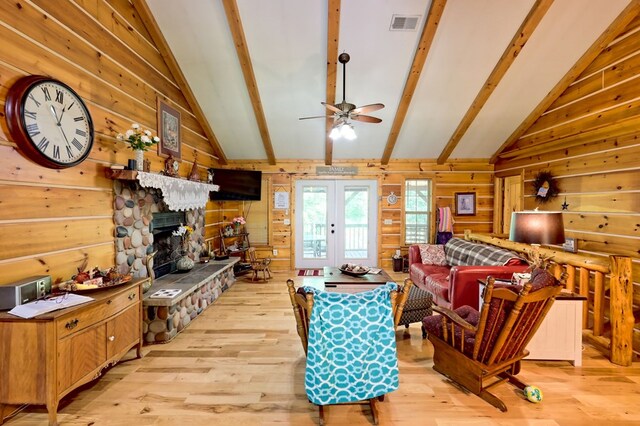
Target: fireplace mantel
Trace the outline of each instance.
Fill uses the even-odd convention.
[[[106,176],[111,179],[122,180],[138,181],[142,187],[158,189],[162,191],[164,201],[169,208],[174,211],[181,211],[199,208],[204,208],[209,198],[209,192],[219,190],[219,186],[211,184],[158,174],[139,171],[123,170],[112,170],[106,167],[105,172]]]

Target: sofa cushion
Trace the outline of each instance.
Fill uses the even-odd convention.
[[[428,275],[435,274],[444,274],[448,275],[450,271],[450,267],[446,266],[432,265],[425,265],[421,263],[415,263],[410,265],[410,277],[414,283],[416,285],[425,289],[425,280]]]
[[[449,274],[437,273],[426,275],[425,284],[426,290],[433,294],[436,299],[443,299],[449,301],[449,287],[450,289],[449,280]]]
[[[511,251],[498,248],[493,246],[471,242],[458,238],[452,238],[445,246],[445,253],[447,264],[451,266],[471,266],[475,265],[498,266],[504,266],[508,264],[513,264],[511,259],[525,263],[517,254]]]
[[[419,244],[421,259],[423,264],[436,265],[443,266],[447,265],[445,256],[444,245],[435,244]]]
[[[463,332],[464,331],[464,352],[467,356],[472,357],[475,340],[475,332],[464,330],[459,326],[455,325],[454,327],[455,341],[459,343]],[[442,328],[442,315],[434,315],[423,319],[423,327],[428,334],[434,335],[442,339],[443,335]],[[478,311],[467,305],[463,305],[453,311],[457,314],[464,320],[474,326],[478,325],[480,317]]]

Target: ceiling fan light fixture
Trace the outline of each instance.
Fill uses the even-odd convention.
[[[341,132],[338,125],[334,125],[329,135],[329,136],[332,140],[336,140],[337,139],[341,136]]]
[[[345,123],[347,124],[342,125],[340,132],[341,136],[348,140],[354,140],[358,137],[357,136],[353,127],[351,124]]]

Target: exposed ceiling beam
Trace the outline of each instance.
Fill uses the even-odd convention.
[[[495,164],[498,160],[501,154],[511,147],[536,121],[581,74],[598,55],[614,40],[639,13],[640,9],[640,0],[633,0],[628,5],[588,49],[538,105],[491,157],[490,163]]]
[[[236,49],[237,54],[249,95],[263,143],[267,158],[270,165],[275,165],[276,161],[261,100],[250,57],[243,29],[239,11],[235,0],[222,0],[223,4]]]
[[[335,102],[337,71],[337,66],[340,18],[341,0],[329,0],[328,5],[327,51],[327,65],[326,88],[326,103],[334,104]],[[333,140],[328,136],[334,124],[334,117],[328,117],[326,120],[325,143],[325,165],[332,165]]]
[[[397,140],[413,96],[427,57],[446,4],[446,0],[433,0],[430,7],[427,19],[424,25],[419,44],[416,51],[404,88],[385,148],[383,154],[381,161],[381,165],[387,165],[389,161]]]
[[[511,41],[503,53],[501,57],[482,87],[452,136],[440,155],[437,160],[437,164],[444,164],[456,147],[469,128],[476,117],[500,82],[551,6],[554,0],[537,0],[532,7],[529,13],[514,35]]]
[[[227,165],[228,161],[217,139],[196,99],[196,98],[169,47],[154,17],[145,0],[132,0],[132,4],[153,40],[160,53],[168,67],[173,77],[184,96],[193,113],[203,129],[204,133],[213,149],[213,153],[222,165]]]

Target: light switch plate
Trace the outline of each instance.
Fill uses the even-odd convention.
[[[573,238],[565,238],[565,242],[563,246],[564,251],[574,253],[578,252],[577,251],[577,240]]]

